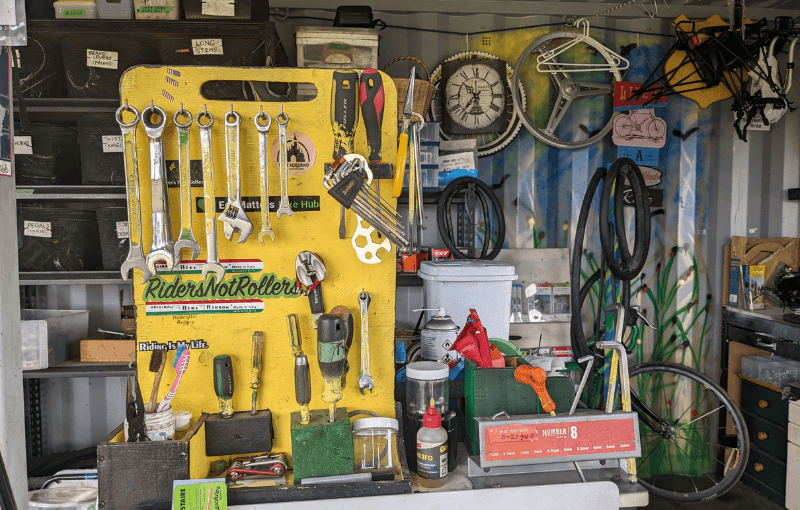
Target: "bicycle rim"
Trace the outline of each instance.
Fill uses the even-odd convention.
[[[740,478],[746,467],[749,453],[749,439],[741,412],[724,390],[705,375],[683,365],[667,362],[652,362],[634,366],[630,370],[631,389],[651,411],[671,426],[665,438],[640,419],[642,455],[637,461],[637,472],[640,484],[653,494],[672,501],[691,502],[710,500],[727,492]]]

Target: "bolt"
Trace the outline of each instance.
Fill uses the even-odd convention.
[[[188,458],[188,454],[186,452],[182,452],[180,455],[181,460],[182,459],[184,459]]]

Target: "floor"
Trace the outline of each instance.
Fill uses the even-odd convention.
[[[661,499],[651,494],[649,504],[645,510],[722,510],[745,509],[772,510],[783,510],[783,507],[777,505],[760,495],[752,489],[740,482],[724,495],[708,502],[690,504],[684,503],[673,502]]]

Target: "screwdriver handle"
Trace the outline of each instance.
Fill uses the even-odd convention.
[[[230,418],[233,414],[233,408],[232,399],[234,391],[234,385],[232,361],[230,355],[219,355],[214,358],[213,363],[214,386],[215,392],[218,397],[220,406],[220,415],[224,418]]]
[[[263,340],[264,336],[261,331],[255,331],[252,337],[252,355],[251,378],[250,388],[252,389],[252,407],[251,414],[255,415],[257,412],[257,401],[258,391],[260,384],[260,378],[261,362],[263,346]]]
[[[547,391],[545,384],[547,377],[546,372],[540,367],[533,367],[526,365],[522,365],[515,368],[514,376],[517,382],[530,385],[536,393],[541,403],[543,410],[555,416],[555,404]]]
[[[366,131],[367,143],[370,151],[368,159],[370,163],[382,161],[381,151],[382,147],[382,128],[385,100],[385,94],[381,74],[376,69],[365,69],[360,75],[360,93],[361,113]]]
[[[392,196],[395,198],[399,197],[402,191],[404,177],[408,150],[409,135],[408,134],[408,126],[404,120],[403,130],[399,136],[397,154],[397,162],[395,168],[395,173],[393,185],[393,192]]]
[[[291,347],[292,347],[292,355],[297,357],[302,355],[301,346],[301,338],[299,326],[299,317],[295,314],[287,315],[287,325]]]
[[[358,120],[358,73],[354,71],[350,72],[342,71],[333,71],[333,86],[331,106],[331,119],[334,135],[334,147],[333,156],[334,160],[343,155],[355,152],[354,146],[355,132]]]
[[[309,404],[311,399],[310,386],[310,374],[308,360],[305,355],[300,355],[295,358],[295,392],[296,400],[301,409],[300,413],[301,417],[301,424],[308,424],[310,420]]]
[[[340,401],[342,397],[341,379],[344,371],[346,357],[344,329],[342,325],[340,316],[331,314],[322,314],[318,322],[318,341],[317,348],[318,360],[323,381],[322,400],[329,404],[330,419],[332,423],[336,402]]]

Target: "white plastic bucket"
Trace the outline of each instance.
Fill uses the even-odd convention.
[[[155,413],[149,413],[145,415],[145,425],[148,437],[153,441],[158,441],[171,440],[175,435],[175,416],[171,407],[163,411]],[[128,423],[126,418],[124,426],[125,439],[128,440]]]

